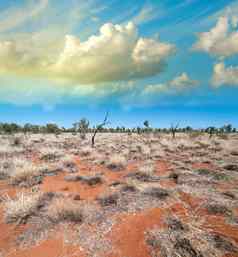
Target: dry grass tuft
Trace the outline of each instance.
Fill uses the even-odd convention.
[[[143,193],[146,195],[148,195],[162,200],[168,197],[169,196],[169,192],[166,190],[162,188],[154,187],[150,187],[152,188],[146,188]]]
[[[112,170],[117,171],[123,170],[126,166],[127,162],[126,158],[124,156],[114,155],[112,156],[111,156],[107,162],[107,167]]]
[[[9,161],[7,160],[1,160],[0,163],[0,180],[3,180],[9,178],[10,174],[10,168],[11,166]]]
[[[89,156],[93,153],[93,149],[92,148],[88,146],[84,146],[80,151],[80,156],[84,157],[88,157]]]
[[[31,187],[40,183],[41,183],[43,178],[37,166],[30,162],[25,161],[19,166],[17,165],[11,175],[10,180],[10,184],[14,185],[18,185],[26,187]]]
[[[60,199],[55,199],[50,205],[48,209],[47,215],[51,221],[55,222],[53,223],[58,223],[62,221],[78,222],[82,222],[83,217],[82,216],[82,211],[79,205],[72,201],[67,199],[67,200],[63,198],[58,198]]]
[[[207,210],[210,215],[229,215],[231,212],[226,206],[218,204],[211,204],[207,205]]]
[[[60,149],[55,148],[45,147],[40,149],[40,159],[43,161],[50,162],[54,162],[58,161],[60,157],[63,154],[58,150]]]
[[[19,193],[14,200],[9,197],[7,197],[4,201],[4,215],[6,222],[10,223],[14,222],[21,223],[25,223],[29,217],[37,213],[37,211],[41,205],[42,204],[43,194],[41,193]]]
[[[102,197],[98,198],[98,203],[99,201],[100,205],[104,207],[113,205],[117,205],[117,204],[119,197],[117,193],[112,193],[114,194],[108,194],[110,195],[100,196]]]

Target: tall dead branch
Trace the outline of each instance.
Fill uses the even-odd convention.
[[[92,142],[92,147],[94,147],[95,143],[95,138],[97,133],[105,126],[111,122],[108,122],[108,114],[109,116],[108,111],[105,116],[104,120],[101,124],[97,125],[95,130],[93,134],[91,142]]]

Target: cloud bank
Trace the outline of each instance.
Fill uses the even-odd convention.
[[[126,25],[114,25],[109,23],[102,26],[98,35],[93,35],[83,42],[77,37],[73,35],[66,35],[63,49],[56,53],[51,48],[39,49],[30,37],[28,42],[24,44],[18,41],[0,41],[0,74],[5,75],[17,75],[25,77],[29,76],[34,77],[45,77],[56,81],[71,82],[82,84],[86,84],[119,81],[137,79],[148,77],[158,74],[163,71],[167,58],[175,52],[175,46],[171,44],[152,39],[139,37],[137,29],[134,24],[130,22]]]
[[[238,53],[238,32],[235,30],[237,26],[237,17],[233,15],[230,19],[227,17],[220,17],[215,27],[213,28],[208,32],[204,32],[199,34],[198,36],[198,40],[193,47],[194,50],[201,51],[205,52],[218,57],[225,58],[234,55]]]

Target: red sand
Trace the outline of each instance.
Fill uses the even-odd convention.
[[[193,196],[184,192],[179,192],[179,201],[167,208],[156,208],[140,213],[123,215],[118,214],[119,221],[112,229],[108,236],[112,240],[113,252],[110,256],[103,257],[150,257],[149,249],[145,241],[145,231],[158,227],[165,227],[164,220],[169,214],[175,215],[185,222],[194,218],[195,210],[199,209],[204,200]],[[3,252],[8,253],[7,257],[41,257],[45,256],[54,257],[86,257],[85,253],[81,250],[79,246],[66,245],[63,241],[62,232],[57,233],[52,237],[38,244],[27,249],[19,249],[16,247],[15,240],[27,226],[20,226],[5,224],[3,220],[2,210],[0,210],[0,226],[1,230],[0,241],[0,248]],[[45,177],[40,189],[45,192],[61,192],[69,196],[80,195],[81,199],[89,200],[89,202],[108,190],[108,185],[116,181],[123,181],[126,175],[136,170],[137,165],[134,163],[129,165],[125,170],[118,172],[106,170],[99,166],[89,167],[77,159],[77,163],[80,171],[80,175],[89,175],[93,173],[102,172],[104,183],[99,185],[91,186],[86,185],[80,182],[68,182],[63,179],[67,173],[63,172],[55,176]],[[227,224],[224,217],[207,215],[206,211],[201,211],[205,220],[203,228],[209,231],[215,232],[231,238],[238,243],[238,231],[237,227]],[[171,170],[170,165],[164,161],[158,161],[156,164],[156,174],[162,176],[166,176],[170,174]],[[16,193],[17,188],[10,187],[5,183],[1,182],[0,186],[1,194],[7,193],[13,197]],[[164,188],[173,188],[176,184],[171,180],[165,180],[160,182]],[[211,168],[211,164],[201,163],[193,164],[193,168]],[[222,257],[235,257],[235,255],[227,254]],[[238,208],[234,212],[238,217]],[[197,216],[201,214],[198,210]]]

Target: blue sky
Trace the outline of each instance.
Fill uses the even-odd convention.
[[[105,112],[109,110],[111,126],[140,126],[146,118],[154,126],[162,127],[179,122],[181,126],[205,127],[212,125],[221,126],[229,122],[238,127],[238,20],[238,0],[218,0],[214,1],[200,0],[90,0],[86,1],[80,0],[52,0],[0,1],[0,105],[1,121],[24,123],[28,122],[41,124],[49,122],[54,122],[67,127],[80,118],[86,117],[94,124],[103,119]]]

